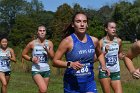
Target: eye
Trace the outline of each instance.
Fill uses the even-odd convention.
[[[87,20],[82,21],[85,23],[87,23]]]
[[[41,31],[47,31],[45,30],[38,30]]]
[[[76,20],[75,22],[80,23],[81,21],[80,20]]]

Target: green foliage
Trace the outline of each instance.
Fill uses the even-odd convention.
[[[0,0],[0,37],[3,36],[9,36],[11,43],[12,44],[17,46],[18,45],[23,47],[28,42],[33,39],[33,38],[36,34],[37,27],[40,25],[45,25],[47,29],[47,38],[52,40],[54,42],[55,48],[56,49],[61,40],[63,36],[63,31],[71,22],[72,17],[74,13],[78,11],[82,11],[86,12],[89,18],[88,32],[89,34],[94,36],[100,38],[105,34],[104,30],[103,25],[105,21],[109,19],[113,19],[116,20],[117,24],[117,32],[120,37],[125,40],[134,40],[134,35],[136,34],[138,39],[139,37],[140,39],[140,8],[139,4],[140,2],[139,0],[135,0],[134,3],[127,2],[125,1],[121,1],[111,6],[106,5],[102,7],[98,10],[89,9],[81,7],[78,3],[75,3],[72,8],[69,4],[63,3],[65,4],[59,6],[56,12],[53,12],[44,10],[44,8],[43,3],[38,0],[31,0],[29,3],[28,0]]]
[[[19,14],[23,13],[24,3],[25,3],[24,0],[1,0],[0,3],[0,17],[1,23],[0,24],[5,23],[6,25],[5,26],[6,30],[5,30],[7,33],[8,35],[10,33],[15,22],[16,16],[18,14]]]
[[[38,1],[40,0],[31,0],[31,3],[32,11],[39,12],[39,11],[43,11],[43,7],[44,7],[42,3],[40,2]]]
[[[17,16],[17,17],[15,21],[16,23],[13,28],[11,32],[12,32],[9,36],[11,41],[13,41],[13,45],[17,46],[18,45],[22,46],[31,40],[34,36],[37,28],[36,29],[37,25],[34,21],[35,20],[33,20],[27,16],[25,15],[21,15]]]
[[[73,9],[74,13],[82,11],[84,9],[77,3],[75,3],[73,7]]]
[[[54,16],[54,20],[53,18],[51,25],[52,23],[53,37],[53,41],[56,41],[54,42],[56,46],[57,45],[58,45],[63,36],[63,31],[66,25],[67,25],[72,22],[71,21],[71,20],[73,12],[72,8],[67,4],[62,4],[64,5],[59,6],[57,11],[56,12]]]
[[[103,24],[101,20],[97,20],[100,18],[98,16],[94,16],[90,22],[89,24],[90,24],[88,29],[88,33],[91,35],[99,38],[103,37],[105,33],[104,30]]]
[[[99,11],[98,10],[97,15],[99,19],[100,20],[102,20],[100,21],[104,23],[106,20],[111,19],[111,15],[113,11],[114,10],[110,7],[106,5],[106,6],[101,7]]]
[[[133,41],[135,37],[133,36],[136,34],[139,34],[139,32],[137,33],[136,28],[140,21],[140,13],[139,9],[140,11],[140,6],[137,6],[137,4],[133,4],[132,6],[132,4],[128,2],[123,1],[121,2],[120,3],[115,5],[114,8],[113,14],[112,15],[113,19],[114,19],[116,20],[118,24],[117,23],[118,27],[118,32],[119,36],[124,38],[128,40],[132,39]],[[136,2],[137,1],[138,3],[138,0],[134,1]]]

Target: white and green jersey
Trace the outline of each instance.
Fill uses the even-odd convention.
[[[109,47],[108,51],[105,56],[106,63],[106,67],[111,71],[109,72],[116,72],[120,71],[119,60],[118,55],[119,49],[119,45],[116,37],[114,37],[113,42],[110,44],[109,45],[107,41],[104,37],[103,40],[103,46],[102,51],[105,52],[105,46],[108,45]]]
[[[9,57],[11,56],[9,48],[7,48],[4,52],[0,47],[0,71],[4,72],[11,71],[10,66],[10,58]]]
[[[34,63],[32,65],[32,71],[40,71],[38,72],[49,71],[50,69],[50,68],[48,64],[48,55],[44,48],[43,47],[38,41],[37,39],[35,40],[34,41],[34,46],[32,54],[32,56],[35,56],[39,58],[39,63],[38,64]],[[45,44],[48,48],[48,42],[49,41],[45,40]]]

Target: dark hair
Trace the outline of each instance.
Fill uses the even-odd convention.
[[[114,22],[112,23],[117,23],[112,19],[105,21],[104,26],[106,29],[108,26],[108,24]]]
[[[8,38],[6,37],[2,37],[1,36],[0,41],[3,39],[7,39],[8,41]]]
[[[86,16],[87,17],[87,21],[88,23],[88,18],[86,13],[81,11],[82,12],[76,12],[73,16],[70,24],[67,25],[63,31],[64,33],[63,39],[64,38],[75,32],[74,28],[72,27],[72,23],[74,23],[75,18],[78,14],[82,14]]]
[[[63,39],[73,33],[74,33],[75,30],[74,29],[72,26],[72,24],[68,24],[67,27],[66,25],[63,31],[64,35],[63,34]]]
[[[46,29],[45,25],[39,25],[37,29],[38,32],[39,27],[44,27],[45,29],[46,31]]]
[[[108,24],[114,22],[112,23],[116,23],[115,20],[111,19],[110,19],[106,21],[105,20],[104,27],[104,28],[108,28]],[[107,35],[107,32],[105,30],[105,35]]]
[[[72,20],[73,23],[75,19],[75,18],[78,14],[82,14],[86,16],[87,17],[87,21],[88,21],[88,17],[86,13],[82,11],[78,12],[77,12],[73,15]]]

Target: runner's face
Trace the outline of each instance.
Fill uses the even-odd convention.
[[[8,43],[7,39],[3,38],[1,41],[1,46],[2,48],[6,48],[8,44]]]
[[[73,22],[72,27],[74,27],[75,31],[79,33],[85,33],[87,29],[87,25],[88,27],[87,23],[87,19],[86,15],[82,14],[77,14],[74,19],[74,24]]]
[[[46,37],[46,28],[42,26],[38,28],[38,32],[37,33],[39,38],[43,38],[42,39]]]
[[[112,22],[110,22],[109,24],[108,22],[108,27],[105,29],[109,35],[114,36],[116,36],[116,23]]]

